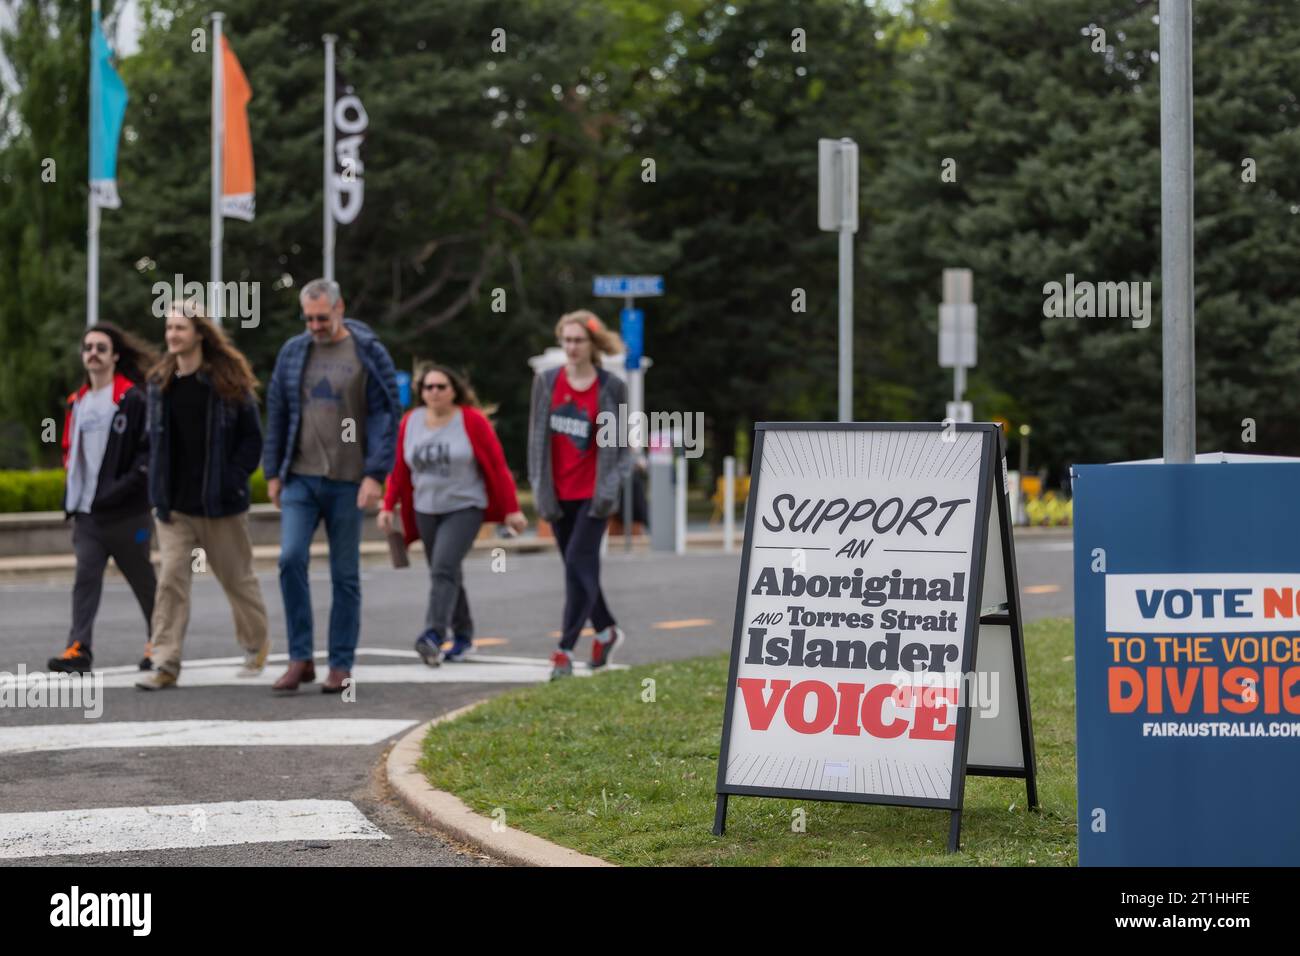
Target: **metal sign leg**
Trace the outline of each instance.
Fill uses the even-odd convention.
[[[719,793],[717,795],[714,824],[712,830],[713,835],[718,836],[725,835],[726,819],[728,804],[728,794]]]

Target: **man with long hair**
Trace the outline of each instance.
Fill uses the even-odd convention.
[[[360,632],[360,543],[364,511],[380,502],[385,479],[393,463],[400,410],[393,360],[368,325],[348,318],[338,284],[330,279],[308,281],[299,294],[304,331],[288,340],[278,354],[267,394],[267,430],[263,461],[270,499],[281,511],[280,587],[285,610],[290,662],[286,672],[272,685],[276,693],[298,692],[301,684],[314,681],[313,615],[308,574],[309,549],[313,532],[323,519],[328,537],[332,598],[329,622],[329,672],[320,689],[326,693],[342,693],[349,682]]]
[[[222,587],[231,606],[236,637],[246,656],[239,677],[260,675],[270,648],[267,615],[259,584],[252,568],[252,548],[248,525],[249,476],[258,466],[262,449],[262,434],[255,393],[258,384],[246,359],[204,315],[197,302],[174,303],[165,318],[166,355],[150,370],[147,389],[149,434],[149,498],[155,510],[162,563],[152,623],[155,671],[136,682],[139,689],[154,690],[175,687],[181,670],[182,647],[189,618],[192,576],[198,554]]]
[[[102,595],[104,571],[110,556],[128,582],[144,616],[147,629],[153,612],[156,580],[149,553],[151,532],[146,480],[148,456],[145,400],[141,387],[144,370],[154,355],[144,343],[109,322],[101,322],[86,330],[81,339],[81,357],[86,382],[68,397],[62,440],[65,473],[64,512],[72,521],[76,567],[72,598],[72,624],[64,653],[47,661],[51,671],[82,674],[91,670],[93,626]],[[150,666],[148,638],[142,668]]]

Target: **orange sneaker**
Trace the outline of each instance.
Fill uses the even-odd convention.
[[[79,641],[74,641],[72,645],[66,648],[60,656],[48,660],[47,665],[50,671],[66,673],[88,673],[92,668],[92,655],[88,649],[84,649]]]

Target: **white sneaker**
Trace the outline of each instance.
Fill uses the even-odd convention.
[[[238,670],[236,676],[240,678],[251,678],[259,676],[263,671],[271,645],[269,636],[258,651],[246,653],[242,667]]]

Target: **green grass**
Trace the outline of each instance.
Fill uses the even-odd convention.
[[[1026,641],[1041,811],[1026,812],[1023,780],[968,776],[960,854],[946,855],[947,811],[732,796],[726,836],[713,837],[714,790],[727,672],[725,655],[642,666],[588,678],[532,686],[495,698],[459,720],[432,728],[425,742],[421,769],[436,787],[453,792],[485,816],[502,807],[507,825],[622,865],[1077,865],[1072,624],[1067,618],[1030,624]],[[792,832],[794,809],[806,811],[806,832]],[[654,679],[655,702],[642,702],[644,679]]]

